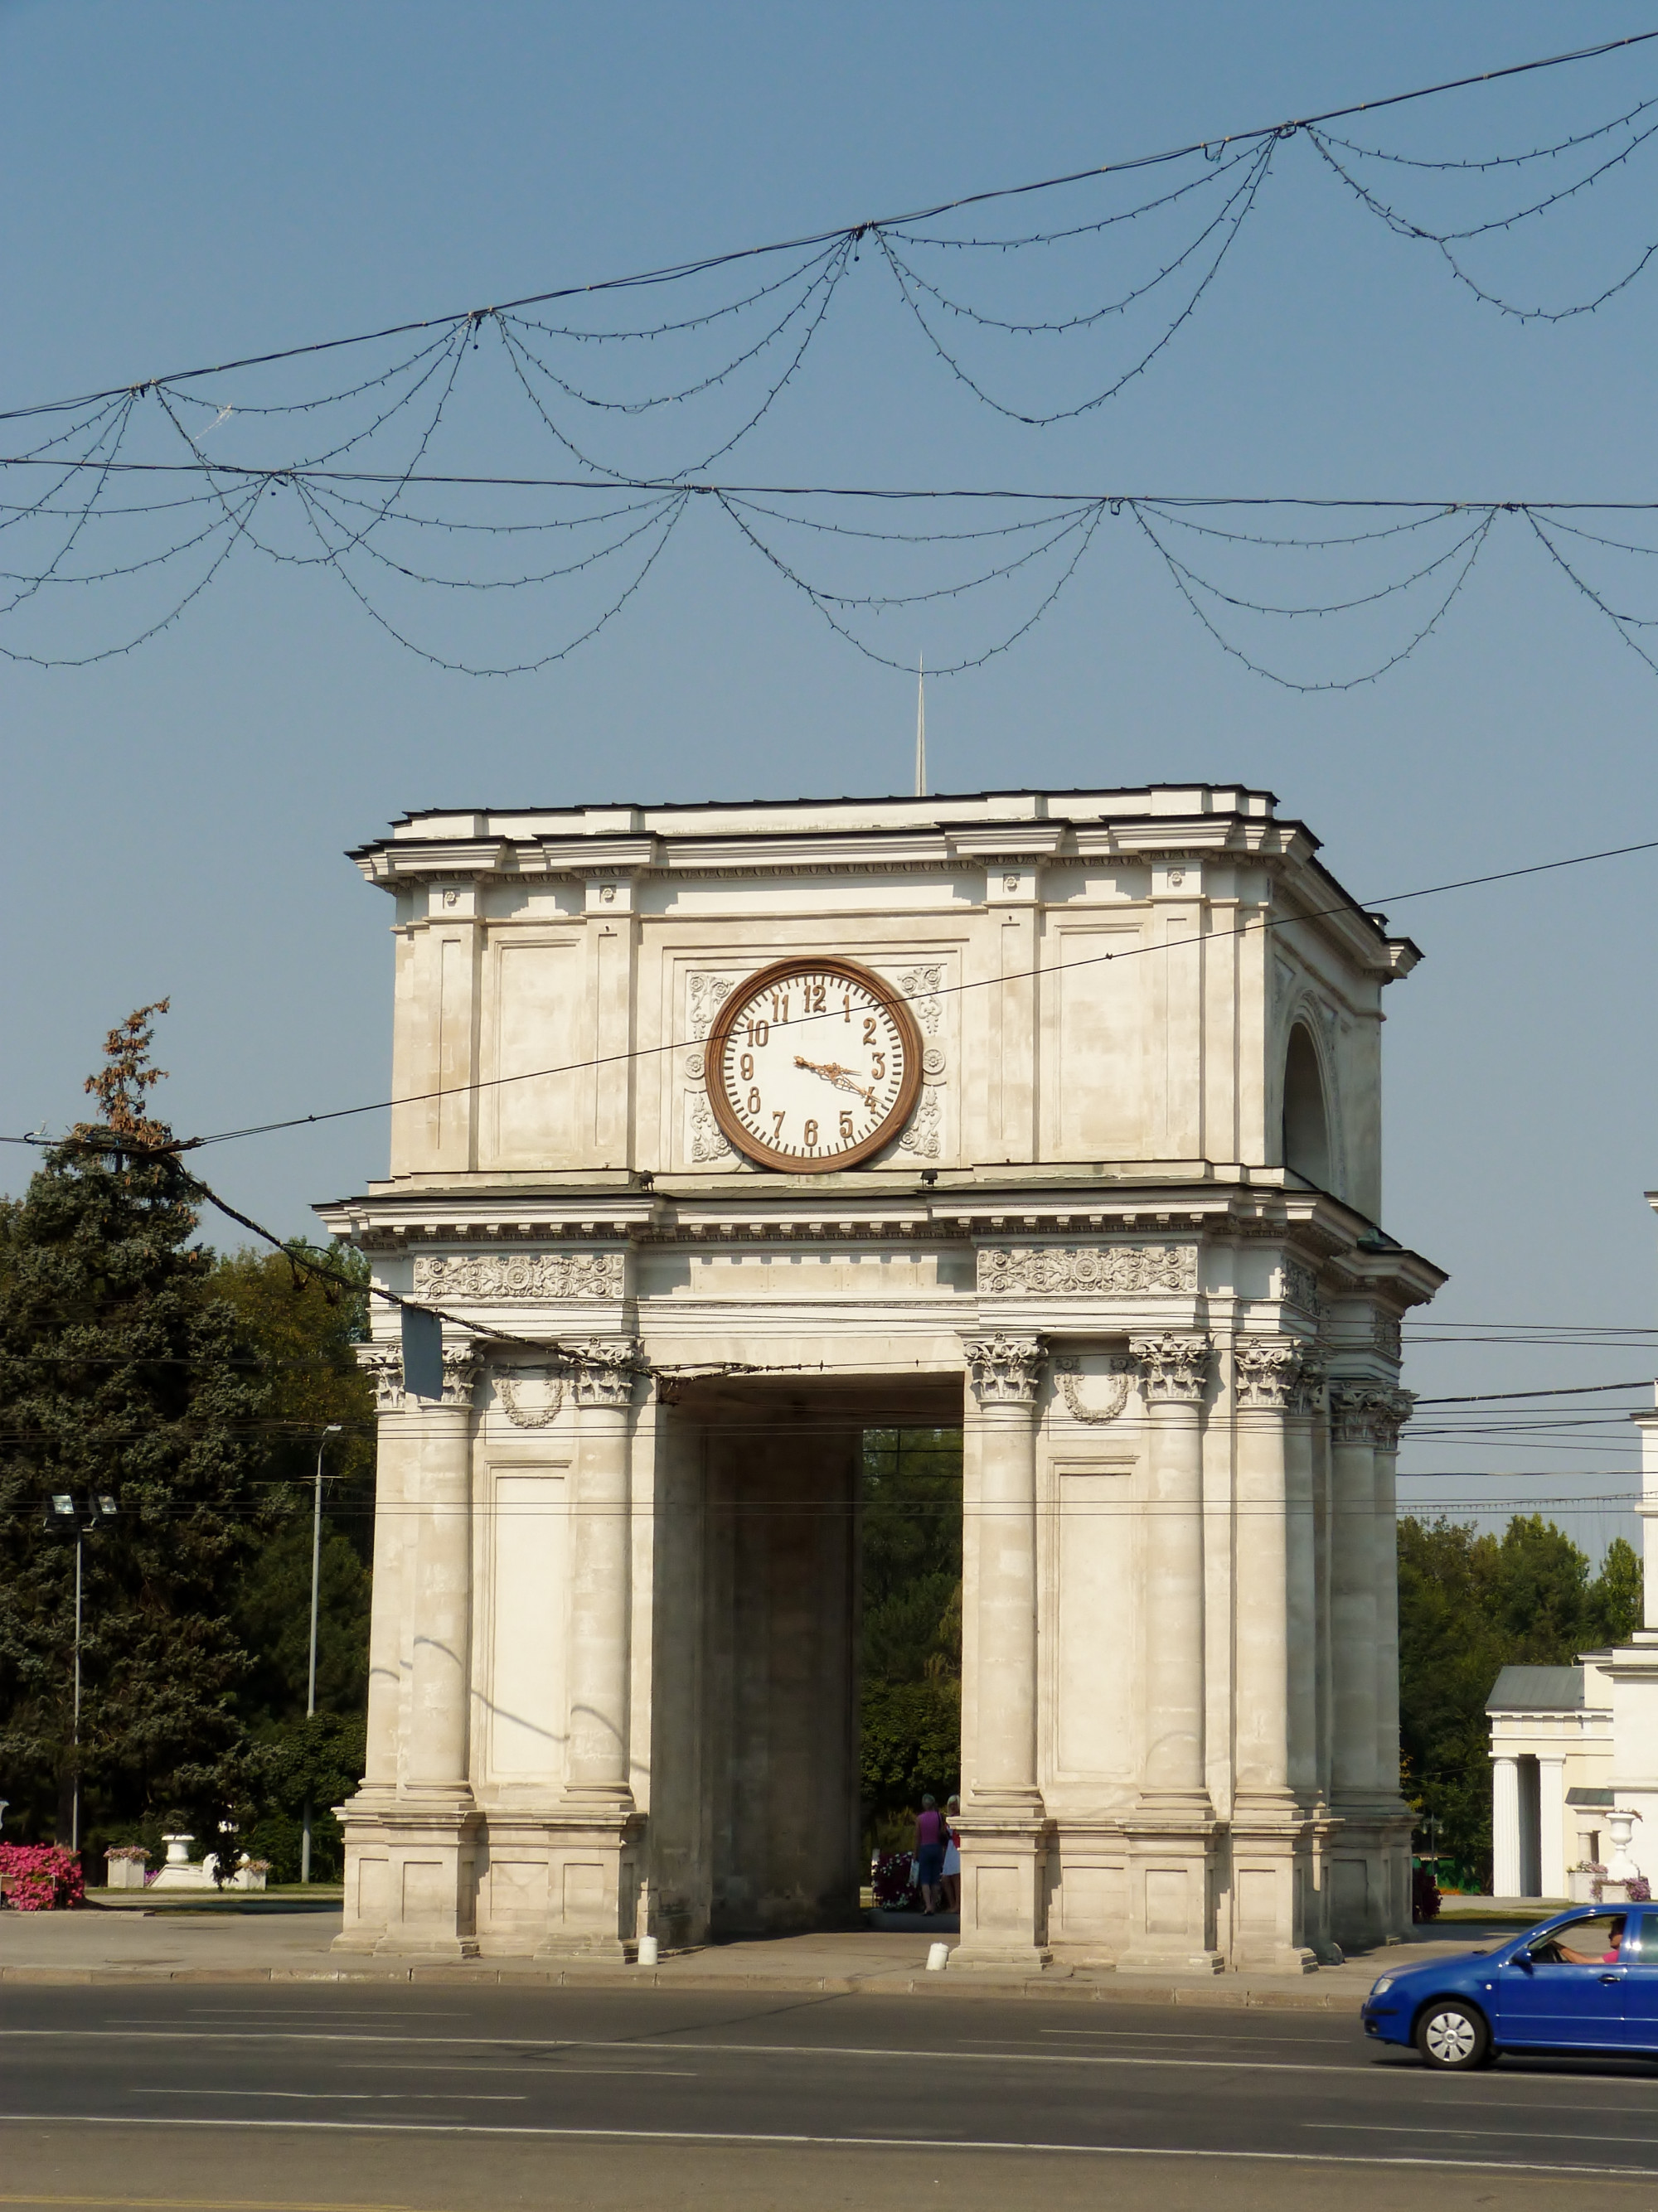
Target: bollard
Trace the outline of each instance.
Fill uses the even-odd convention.
[[[652,1934],[638,1937],[637,1963],[642,1966],[655,1966],[658,1962],[658,1938]]]
[[[950,1954],[949,1947],[942,1941],[930,1945],[926,1963],[926,1970],[930,1972],[940,1972],[946,1969]]]

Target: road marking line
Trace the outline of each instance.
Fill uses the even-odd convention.
[[[940,2054],[936,2049],[694,2043],[631,2043],[571,2039],[542,2040],[509,2036],[480,2039],[332,2035],[307,2032],[258,2035],[236,2033],[210,2038],[199,2031],[173,2031],[125,2037],[125,2040],[180,2040],[393,2044],[402,2049],[423,2045],[484,2050],[624,2050],[657,2053],[832,2057],[935,2064]],[[1274,2071],[1375,2075],[1375,2063],[1366,2045],[1362,2060],[1335,2064],[1106,2054],[955,2050],[953,2055],[965,2061],[991,2064],[1018,2063],[1068,2067],[1185,2068],[1208,2070]],[[81,2036],[101,2039],[117,2032],[103,2030],[0,2029],[0,2039],[50,2039]]]
[[[1490,2136],[1496,2130],[1352,2122],[1349,2123],[1301,2123],[1304,2128],[1318,2130],[1381,2132],[1412,2135],[1432,2135],[1474,2138]],[[1611,2136],[1600,2130],[1592,2134],[1574,2134],[1555,2130],[1522,2130],[1506,2129],[1501,2131],[1506,2139],[1539,2139],[1559,2142],[1620,2142],[1658,2149],[1658,2137]]]
[[[192,2097],[265,2098],[303,2101],[527,2101],[522,2093],[456,2093],[448,2095],[433,2093],[332,2093],[301,2090],[133,2087],[124,2093],[136,2095]]]
[[[738,2143],[760,2146],[996,2151],[1104,2158],[1192,2159],[1204,2161],[1349,2166],[1429,2168],[1650,2180],[1658,2171],[1653,2167],[1487,2159],[1167,2148],[959,2137],[860,2136],[724,2130],[654,2130],[510,2124],[488,2126],[459,2122],[401,2123],[349,2120],[242,2119],[224,2120],[84,2114],[0,2113],[0,2124],[390,2134],[700,2143]]]

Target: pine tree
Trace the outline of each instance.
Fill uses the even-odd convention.
[[[231,1626],[231,1591],[268,1510],[256,1485],[265,1393],[231,1304],[210,1295],[211,1255],[192,1242],[198,1218],[166,1125],[150,1115],[148,1095],[163,1074],[149,1064],[154,1021],[166,1000],[139,1009],[107,1036],[103,1068],[87,1083],[100,1114],[49,1149],[25,1196],[0,1219],[0,1769],[9,1788],[12,1833],[68,1840],[68,1808],[78,1765],[84,1803],[81,1835],[149,1830],[179,1819],[223,1856],[221,1824],[244,1808],[248,1758],[235,1695],[247,1663]],[[46,1526],[52,1496],[68,1497],[82,1516],[95,1498],[112,1499],[116,1510],[84,1544],[83,1690],[78,1756],[70,1743],[75,1547]]]

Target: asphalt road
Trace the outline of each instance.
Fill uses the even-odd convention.
[[[1351,2016],[1220,2010],[1198,2020],[1160,2008],[734,1993],[150,1984],[0,1992],[0,2204],[559,2206],[914,2204],[1154,2207],[1327,2204],[1334,2185],[1352,2209],[1431,2195],[1434,2205],[1658,2205],[1658,2066],[1511,2059],[1477,2076],[1445,2077],[1368,2044]]]

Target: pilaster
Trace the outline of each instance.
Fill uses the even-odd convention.
[[[574,1522],[571,1534],[569,1748],[564,1790],[546,1835],[550,1851],[549,1919],[538,1955],[624,1958],[623,1924],[631,1905],[631,1847],[639,1823],[629,1780],[629,1713],[631,1680],[631,1524],[630,1437],[636,1386],[647,1365],[638,1342],[592,1340],[572,1344],[569,1384],[579,1421]]]
[[[1307,1812],[1293,1784],[1294,1683],[1311,1672],[1312,1649],[1294,1647],[1292,1612],[1289,1425],[1297,1398],[1301,1351],[1294,1339],[1243,1336],[1234,1344],[1238,1426],[1236,1522],[1237,1600],[1234,1700],[1234,1788],[1231,1817],[1232,1961],[1234,1966],[1298,1973],[1314,1970],[1318,1960],[1307,1936],[1311,1893]]]
[[[402,1567],[411,1591],[413,1628],[406,1720],[393,1786],[384,1769],[389,1742],[389,1685],[384,1685],[375,1718],[381,1773],[370,1792],[340,1809],[347,1839],[347,1905],[338,1948],[439,1959],[476,1956],[474,1856],[480,1822],[469,1784],[467,1735],[472,1570],[471,1425],[473,1393],[482,1364],[477,1347],[471,1344],[445,1347],[441,1397],[411,1399],[388,1361],[374,1363],[383,1421],[397,1425],[393,1458],[401,1461],[401,1517],[413,1522],[412,1557],[405,1534]]]
[[[1037,1589],[1035,1421],[1046,1355],[1041,1339],[997,1334],[964,1341],[978,1442],[981,1497],[971,1534],[977,1550],[976,1603],[965,1626],[964,1669],[971,1666],[977,1687],[978,1771],[965,1778],[961,1816],[961,1939],[953,1963],[954,1970],[1039,1968],[1049,1963],[1044,1922],[1044,1863],[1047,1824],[1037,1778]]]
[[[1201,1422],[1213,1355],[1208,1334],[1166,1334],[1131,1339],[1131,1355],[1140,1371],[1149,1419],[1149,1498],[1145,1544],[1145,1752],[1137,1802],[1123,1823],[1130,1839],[1130,1939],[1123,1968],[1219,1972],[1222,1962],[1216,1939],[1215,1857],[1217,1827],[1205,1780],[1205,1658]]]

